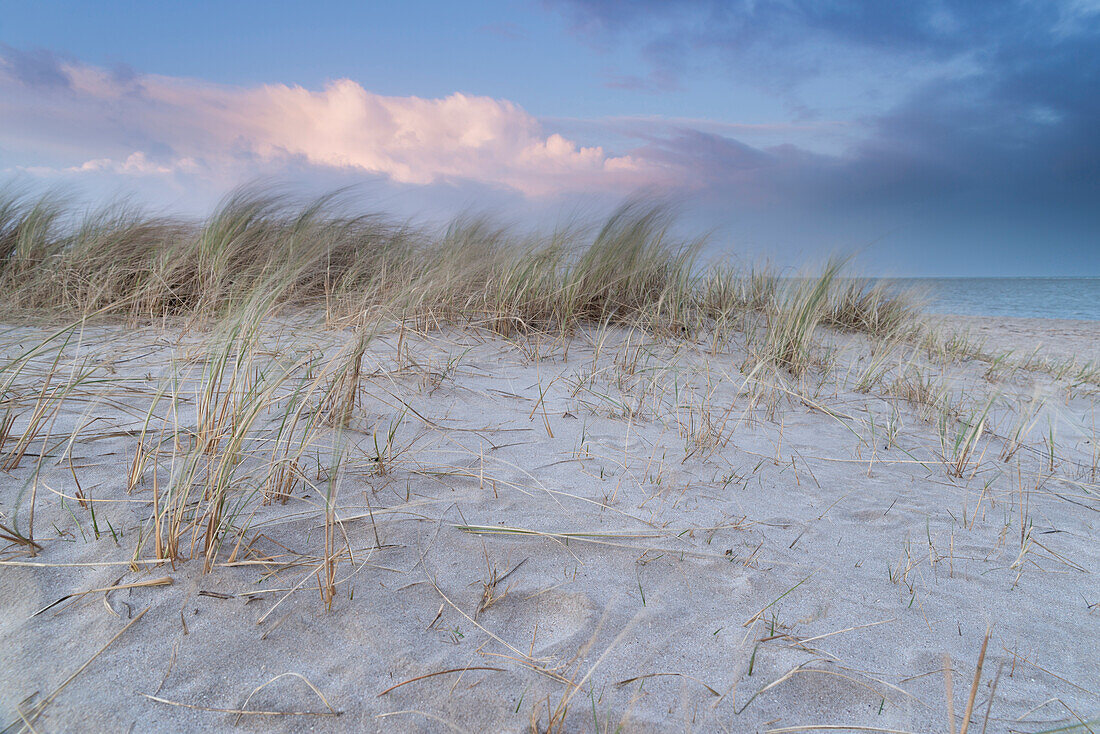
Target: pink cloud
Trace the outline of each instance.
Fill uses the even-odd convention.
[[[150,75],[121,79],[106,70],[71,63],[58,65],[69,83],[45,88],[25,85],[0,67],[0,94],[9,98],[0,107],[0,143],[65,159],[59,170],[103,171],[137,175],[189,171],[224,179],[239,178],[286,163],[304,161],[312,166],[355,170],[411,185],[464,180],[512,189],[534,196],[581,190],[623,190],[662,183],[669,173],[662,164],[629,155],[612,155],[599,146],[583,147],[559,134],[546,134],[538,120],[511,101],[457,93],[434,99],[378,95],[347,79],[332,81],[320,90],[277,84],[246,88],[211,84],[189,79]]]

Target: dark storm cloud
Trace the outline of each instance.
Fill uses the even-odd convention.
[[[654,69],[668,75],[715,67],[743,81],[748,74],[758,87],[791,85],[804,78],[823,79],[840,93],[893,87],[893,103],[858,115],[864,133],[842,153],[827,156],[788,146],[758,149],[725,137],[687,129],[647,140],[640,153],[694,173],[713,196],[752,207],[766,204],[803,210],[816,206],[851,212],[906,206],[949,229],[968,218],[995,230],[999,221],[1047,222],[1052,234],[1077,229],[1076,247],[1090,248],[1100,264],[1100,8],[1085,2],[988,2],[888,3],[876,1],[723,3],[707,0],[622,3],[611,0],[563,0],[551,4],[561,7],[577,32],[603,43],[634,44]]]

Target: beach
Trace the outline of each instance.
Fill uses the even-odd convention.
[[[181,444],[179,425],[200,426],[212,361],[209,332],[166,326],[92,325],[48,342],[55,330],[23,324],[6,327],[0,340],[5,360],[24,359],[8,386],[15,399],[0,488],[5,529],[27,534],[33,492],[33,543],[9,543],[0,566],[0,710],[14,732],[34,713],[34,731],[395,731],[814,731],[827,726],[869,731],[945,731],[971,710],[971,730],[1039,732],[1094,719],[1100,706],[1094,638],[1097,618],[1097,393],[1095,355],[1100,323],[935,316],[940,341],[878,348],[865,335],[824,330],[825,369],[799,377],[752,368],[743,333],[718,343],[612,327],[508,337],[472,328],[331,329],[299,316],[264,322],[243,356],[218,365],[250,384],[220,381],[230,419],[215,452]],[[214,475],[226,472],[228,529],[212,553],[199,526],[183,528],[174,561],[159,561],[155,546],[169,536],[152,522],[191,461],[202,462],[189,503],[199,507]],[[292,406],[304,383],[340,380],[327,366],[359,354],[351,405],[300,449],[279,432],[294,408],[248,417],[249,401],[260,392],[279,406]],[[246,436],[232,461],[218,463],[236,435]],[[269,469],[277,459],[289,467],[275,484]],[[66,387],[57,411],[36,396],[59,396]]]
[[[0,11],[0,734],[434,733],[583,734],[1100,734],[1100,0],[917,3],[526,0],[491,2],[169,3],[4,2]]]

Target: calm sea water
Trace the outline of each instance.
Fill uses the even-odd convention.
[[[1100,320],[1100,277],[1017,277],[1013,278],[928,278],[892,279],[888,282],[903,288],[912,287],[925,294],[928,312],[991,316],[1066,319]]]

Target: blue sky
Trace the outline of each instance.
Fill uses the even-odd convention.
[[[714,249],[788,265],[854,249],[866,271],[902,275],[1100,275],[1100,3],[1095,0],[893,3],[870,0],[639,0],[501,0],[472,4],[442,2],[6,3],[0,26],[0,177],[27,187],[63,186],[93,200],[127,193],[154,205],[199,212],[236,184],[259,178],[286,182],[305,193],[352,184],[368,204],[437,218],[474,207],[520,221],[599,209],[641,190],[679,203],[690,226],[714,230]]]

